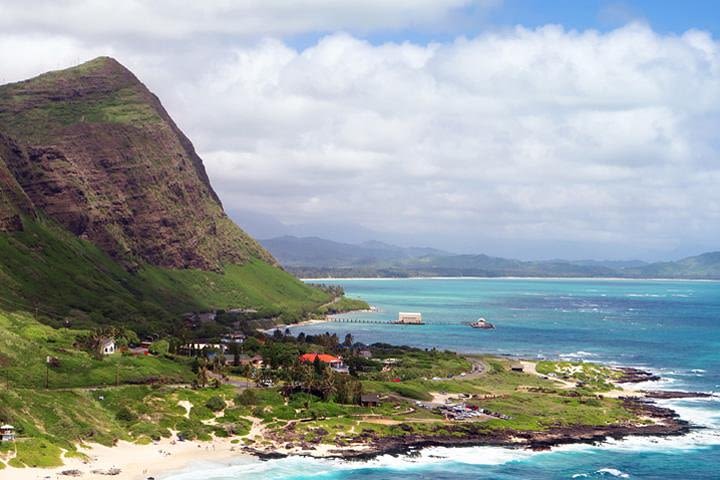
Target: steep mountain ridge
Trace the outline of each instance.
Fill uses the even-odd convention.
[[[220,271],[224,263],[245,263],[254,257],[275,264],[273,257],[227,217],[217,196],[210,185],[204,166],[187,137],[178,129],[157,98],[128,70],[112,58],[102,57],[69,69],[47,73],[26,81],[0,86],[0,130],[25,147],[27,154],[5,159],[6,166],[27,196],[39,210],[75,234],[92,242],[131,269],[144,263],[169,268],[192,268]]]
[[[128,327],[142,333],[177,332],[183,325],[177,320],[182,312],[251,307],[264,319],[281,317],[283,322],[297,321],[331,300],[331,295],[303,283],[280,268],[272,255],[228,218],[190,141],[178,128],[157,99],[131,72],[111,58],[102,57],[69,69],[44,74],[26,81],[0,86],[0,311],[33,313],[37,319],[54,326],[72,325],[82,327],[109,325]]]

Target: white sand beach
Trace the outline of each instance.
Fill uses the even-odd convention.
[[[240,445],[230,443],[230,439],[215,439],[210,442],[172,442],[167,438],[149,445],[138,445],[122,441],[112,448],[93,443],[90,448],[79,450],[89,457],[89,461],[73,458],[65,459],[65,466],[53,468],[7,468],[0,471],[0,480],[57,480],[75,478],[86,480],[107,480],[113,478],[127,480],[143,480],[149,477],[158,478],[164,474],[183,469],[194,461],[229,462],[248,455],[240,452]],[[82,474],[76,477],[61,473],[76,470]],[[108,474],[114,469],[119,469],[120,473],[113,475]]]

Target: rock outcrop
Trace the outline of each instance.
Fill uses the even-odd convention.
[[[156,97],[128,70],[112,58],[102,57],[70,69],[47,73],[26,81],[0,86],[0,157],[0,229],[10,230],[22,228],[22,216],[36,211],[55,220],[76,235],[91,241],[131,270],[144,263],[167,268],[194,268],[219,271],[225,263],[241,264],[254,257],[276,265],[272,256],[228,218],[210,184],[202,162],[188,139],[175,124]]]
[[[0,232],[13,232],[22,230],[23,226],[22,219],[23,216],[34,215],[35,208],[32,202],[25,193],[8,167],[8,163],[18,163],[25,156],[25,152],[13,141],[0,133]]]

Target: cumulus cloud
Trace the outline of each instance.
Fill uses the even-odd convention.
[[[351,29],[365,31],[436,25],[451,17],[454,12],[465,7],[487,8],[498,4],[498,0],[295,0],[200,0],[128,0],[111,3],[101,0],[34,0],[29,6],[27,0],[4,0],[0,7],[0,30],[25,32],[30,29],[56,33],[66,33],[107,37],[135,36],[178,39],[198,35],[222,35],[257,36],[299,34],[316,31],[330,31]]]
[[[226,208],[259,211],[289,223],[348,220],[410,243],[431,243],[448,248],[511,254],[497,246],[513,245],[515,256],[531,256],[533,248],[543,244],[541,256],[582,255],[565,249],[569,241],[592,246],[598,256],[618,257],[672,249],[682,244],[701,243],[720,236],[720,164],[717,135],[720,116],[720,44],[707,33],[691,30],[682,35],[660,35],[645,25],[633,24],[606,33],[569,31],[557,25],[528,30],[520,27],[432,44],[396,43],[371,44],[354,34],[334,33],[301,50],[278,37],[206,44],[179,40],[161,53],[145,51],[133,43],[114,40],[102,47],[82,35],[53,34],[66,58],[107,49],[132,68],[155,91],[196,144]],[[3,53],[9,39],[27,38],[8,32],[0,38],[0,61],[29,66],[33,62]],[[432,15],[439,2],[412,2],[420,6],[417,15]],[[349,19],[336,20],[299,29],[348,26]],[[173,36],[197,34],[198,26],[175,28]],[[281,3],[265,2],[262,12],[285,8]],[[448,2],[445,7],[456,8],[465,2]]]
[[[530,31],[522,28],[448,43],[422,46],[408,43],[373,45],[345,34],[330,35],[306,50],[297,51],[275,40],[235,52],[225,65],[207,73],[199,83],[181,86],[183,98],[198,98],[195,88],[202,88],[208,116],[184,114],[203,149],[210,170],[225,198],[236,205],[256,205],[287,222],[349,217],[379,231],[434,232],[439,229],[465,238],[467,248],[490,237],[606,243],[614,248],[636,242],[650,248],[666,248],[687,235],[697,241],[718,233],[720,193],[713,192],[720,167],[712,124],[717,126],[720,115],[720,52],[718,43],[701,31],[664,37],[639,24],[606,33],[566,31],[556,25]]]

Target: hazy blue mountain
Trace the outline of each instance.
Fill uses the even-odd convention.
[[[720,279],[720,250],[686,258],[673,262],[660,262],[633,269],[628,269],[630,274],[646,277],[669,278],[711,278]]]
[[[437,256],[452,254],[437,249],[417,247],[402,247],[376,241],[369,241],[358,244],[352,244],[332,241],[316,237],[297,237],[288,235],[260,241],[285,267],[357,267],[432,255]]]
[[[402,247],[378,241],[367,241],[355,244],[337,242],[316,237],[284,236],[260,241],[289,271],[304,277],[346,276],[369,277],[446,276],[507,276],[530,277],[607,277],[720,279],[720,252],[708,253],[670,262],[648,263],[637,260],[569,260],[526,261],[496,257],[480,254],[455,254],[431,248],[419,247]]]

